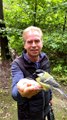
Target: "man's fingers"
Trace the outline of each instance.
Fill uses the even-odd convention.
[[[17,84],[18,92],[24,97],[30,98],[31,97],[34,95],[36,95],[41,89],[42,88],[40,84],[39,86],[39,83],[35,82],[37,81],[31,80],[23,79],[25,80],[20,80]]]

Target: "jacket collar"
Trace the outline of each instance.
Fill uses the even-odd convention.
[[[23,51],[22,55],[27,62],[29,63],[33,63],[29,58],[25,51]],[[43,52],[41,52],[39,56],[40,58],[39,62],[47,55]]]

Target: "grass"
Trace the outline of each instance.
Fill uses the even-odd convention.
[[[11,91],[8,89],[0,89],[0,120],[17,120],[17,107],[16,102],[12,99],[11,95]],[[55,117],[56,120],[67,120],[67,100],[60,96],[60,97],[55,95],[54,93],[53,95],[53,106]]]
[[[61,99],[58,97],[54,96],[53,101],[53,106],[56,120],[67,120],[67,100],[63,99]]]
[[[14,101],[13,100],[11,96],[9,91],[7,90],[2,90],[1,88],[0,93],[0,120],[17,120],[17,111],[16,102]]]

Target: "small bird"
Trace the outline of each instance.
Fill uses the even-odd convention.
[[[58,82],[56,82],[54,78],[53,79],[53,75],[52,77],[49,73],[39,69],[37,70],[36,71],[38,77],[36,79],[37,82],[42,85],[43,89],[46,90],[47,90],[51,87],[59,88],[60,86]]]
[[[62,91],[64,90],[61,90],[61,85],[55,80],[53,76],[52,76],[47,72],[43,70],[39,69],[37,71],[36,69],[37,78],[36,76],[36,80],[41,86],[42,84],[42,86],[44,90],[48,90],[48,89],[52,88],[58,91],[59,93],[60,91],[60,94],[64,95],[67,99],[67,95]]]

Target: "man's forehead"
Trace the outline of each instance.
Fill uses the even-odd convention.
[[[26,35],[29,36],[37,36],[41,37],[40,33],[37,31],[29,31],[29,33],[28,31]]]

